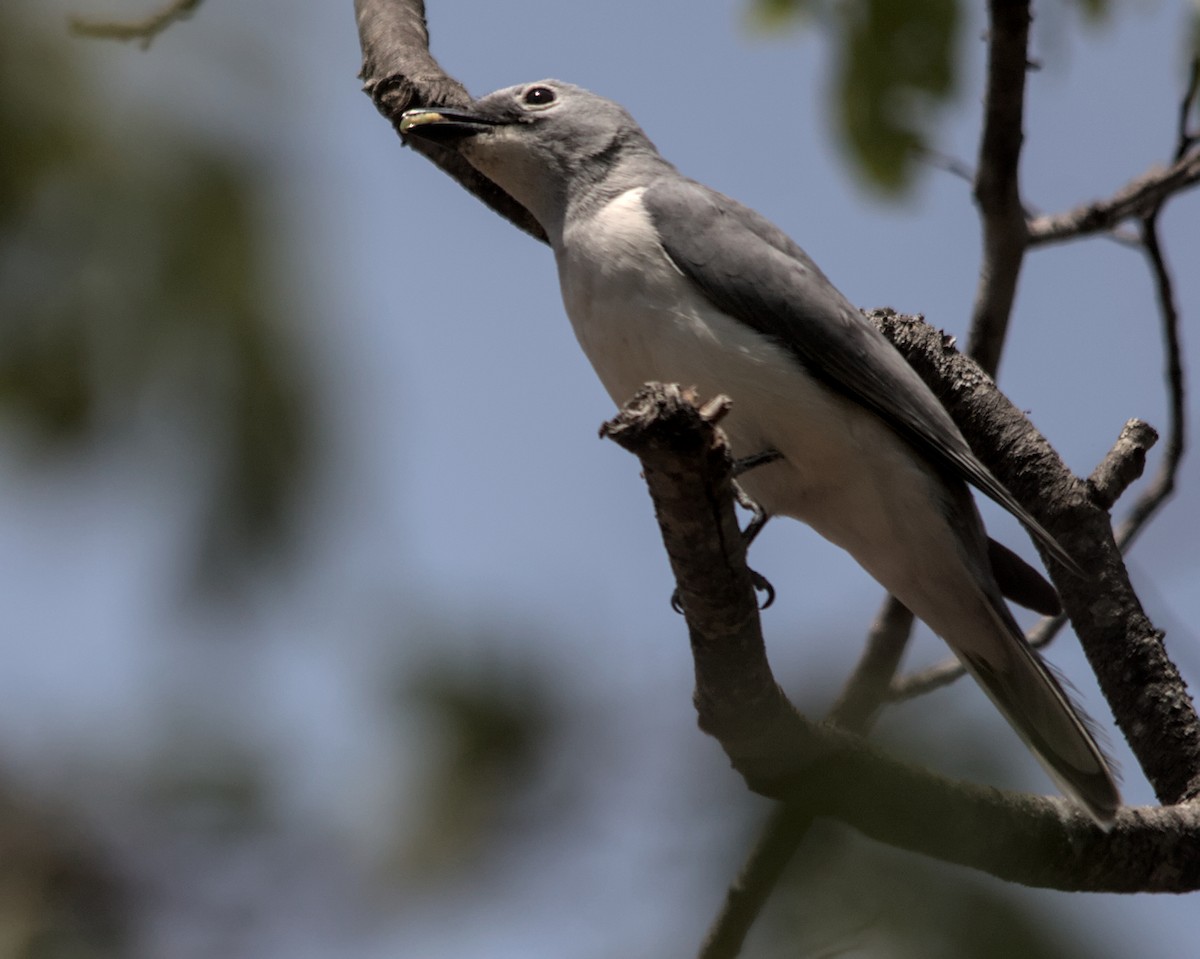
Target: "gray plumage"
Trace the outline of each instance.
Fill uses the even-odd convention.
[[[1059,562],[1078,571],[1070,557],[973,454],[942,405],[890,343],[872,327],[794,242],[758,213],[677,173],[621,106],[575,86],[548,80],[497,90],[467,111],[427,109],[406,113],[400,130],[447,144],[526,207],[543,226],[554,250],[565,307],[579,341],[613,400],[621,404],[645,381],[679,382],[707,396],[729,394],[734,406],[722,424],[739,458],[775,448],[783,458],[743,475],[741,485],[769,513],[797,517],[852,554],[865,569],[944,639],[1059,785],[1103,826],[1111,822],[1120,799],[1104,758],[1060,684],[1027,644],[1003,599],[1004,593],[1045,610],[1057,605],[1052,588],[1022,560],[988,539],[966,483],[970,483],[1017,516]]]

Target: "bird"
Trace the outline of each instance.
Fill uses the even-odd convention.
[[[777,453],[738,477],[739,485],[766,515],[796,518],[847,552],[876,580],[943,639],[1059,787],[1102,828],[1109,828],[1122,801],[1107,760],[1090,730],[1092,726],[1036,651],[1028,644],[1005,601],[1005,595],[1049,611],[1058,597],[1039,572],[987,536],[969,484],[1012,512],[1059,563],[1081,574],[1074,560],[977,458],[943,406],[903,357],[780,228],[744,205],[683,175],[665,159],[628,111],[616,102],[569,83],[549,79],[503,88],[461,107],[420,106],[401,115],[400,132],[450,149],[528,210],[544,231],[555,258],[564,307],[579,343],[612,400],[620,406],[649,381],[680,383],[708,397],[724,394],[733,401],[722,425],[735,458]]]

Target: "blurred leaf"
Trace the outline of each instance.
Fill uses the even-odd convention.
[[[1078,8],[1087,20],[1094,24],[1098,24],[1106,20],[1111,10],[1111,0],[1071,0],[1072,4]]]
[[[839,118],[852,156],[874,185],[895,193],[909,184],[919,149],[925,146],[934,108],[955,93],[957,78],[957,37],[960,16],[955,0],[910,0],[904,4],[886,0],[861,0],[839,7],[841,19],[837,94],[841,109]]]
[[[260,180],[244,162],[214,146],[188,141],[175,132],[145,123],[133,134],[103,122],[104,104],[94,102],[78,65],[6,7],[0,7],[0,144],[0,375],[0,410],[30,438],[51,446],[100,439],[155,421],[168,426],[196,462],[195,482],[211,501],[200,555],[208,575],[238,569],[233,560],[281,544],[292,499],[311,459],[309,397],[295,336],[289,332],[266,280],[266,237],[254,210]]]
[[[0,788],[0,955],[8,959],[111,959],[127,954],[129,903],[111,865],[78,830],[25,797]]]
[[[822,5],[819,0],[753,0],[750,9],[751,22],[762,29],[771,30],[781,29],[815,14]]]
[[[856,168],[872,186],[894,195],[903,191],[911,181],[920,152],[929,138],[937,108],[953,96],[958,86],[958,50],[961,16],[958,0],[909,0],[903,4],[887,0],[846,0],[840,4],[810,0],[753,0],[750,10],[753,21],[764,28],[778,30],[804,18],[815,17],[828,34],[836,56],[835,78],[830,90],[833,113],[843,144]]]
[[[490,840],[495,839],[512,827],[515,808],[539,776],[548,737],[554,726],[553,709],[539,673],[518,667],[465,669],[439,661],[404,685],[400,702],[421,709],[436,740],[433,769],[424,787],[427,800],[415,842],[405,855],[407,868],[443,870],[475,860]]]
[[[175,830],[200,835],[212,840],[234,838],[260,833],[272,823],[263,758],[242,744],[212,736],[184,725],[169,729],[149,770],[144,784],[151,809],[164,812],[172,819]]]

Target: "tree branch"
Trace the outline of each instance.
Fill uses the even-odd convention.
[[[770,815],[746,861],[728,890],[725,901],[707,934],[699,954],[699,959],[731,959],[739,954],[745,938],[811,826],[813,813],[807,806],[781,803]],[[869,633],[864,652],[827,717],[827,721],[847,731],[863,735],[872,726],[880,708],[886,701],[890,684],[907,644],[913,623],[912,613],[892,596],[887,596]]]
[[[400,118],[405,110],[427,106],[466,107],[473,101],[463,84],[445,73],[430,53],[423,0],[354,0],[363,59],[360,75],[364,90],[398,133]],[[454,151],[426,140],[403,138],[406,144],[429,159],[467,190],[520,229],[544,243],[547,238],[543,228],[526,209],[508,194],[473,168]]]
[[[1176,479],[1186,447],[1186,388],[1179,331],[1179,314],[1175,300],[1172,280],[1158,239],[1157,210],[1141,222],[1141,227],[1144,247],[1154,280],[1164,343],[1164,362],[1168,393],[1168,427],[1164,458],[1152,482],[1141,494],[1117,531],[1117,540],[1125,549],[1174,491]]]
[[[1110,232],[1126,219],[1143,216],[1174,194],[1200,182],[1200,149],[1180,157],[1167,168],[1156,168],[1133,180],[1108,199],[1089,203],[1063,213],[1037,216],[1028,225],[1030,246],[1039,246],[1103,232]]]
[[[678,387],[649,384],[601,432],[640,457],[687,618],[697,680],[695,701],[701,727],[715,736],[752,790],[791,803],[795,814],[831,816],[880,841],[1030,885],[1081,891],[1188,891],[1200,887],[1200,806],[1123,809],[1107,835],[1065,800],[1012,794],[951,780],[891,759],[859,738],[831,726],[811,724],[792,707],[773,678],[762,641],[752,585],[734,512],[729,452],[715,424],[724,407],[714,403],[699,411]]]
[[[1147,451],[1157,442],[1157,432],[1147,424],[1132,418],[1124,427],[1116,443],[1088,480],[1089,496],[1099,508],[1108,510],[1131,483],[1142,475]],[[928,668],[898,679],[891,685],[888,695],[889,701],[900,702],[918,697],[950,684],[967,674],[958,659],[948,658]],[[1066,617],[1061,614],[1041,620],[1027,635],[1027,640],[1032,648],[1041,649],[1048,645],[1066,623]],[[1123,553],[1127,544],[1119,533],[1114,539]]]
[[[1113,447],[1089,477],[1087,481],[1090,499],[1101,509],[1110,509],[1124,493],[1129,486],[1143,475],[1148,452],[1158,441],[1158,433],[1151,425],[1135,418],[1127,421]]]
[[[983,126],[973,192],[983,220],[983,258],[972,315],[967,350],[991,376],[998,370],[1027,241],[1026,219],[1019,191],[1019,163],[1023,140],[1023,115],[1030,16],[1029,3],[1012,0],[989,0],[988,57]]]
[[[1162,637],[1146,616],[1133,589],[1112,534],[1108,514],[1090,501],[1085,485],[1070,473],[1047,442],[971,360],[954,351],[949,339],[919,318],[898,316],[886,310],[867,313],[935,392],[981,459],[1032,515],[1093,575],[1085,580],[1063,572],[1052,562],[1047,564],[1089,661],[1121,729],[1162,803],[1177,802],[1200,794],[1200,723],[1181,676],[1163,648]]]

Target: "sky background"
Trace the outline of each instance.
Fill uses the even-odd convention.
[[[173,443],[115,439],[33,464],[19,454],[20,434],[0,424],[0,582],[6,608],[0,688],[0,753],[9,772],[49,799],[86,795],[87,818],[128,868],[174,892],[154,901],[146,954],[190,956],[644,957],[690,954],[765,806],[746,802],[718,747],[695,729],[685,628],[667,602],[673,585],[635,460],[595,434],[613,409],[571,336],[548,248],[517,232],[398,141],[354,79],[360,60],[351,3],[209,2],[149,48],[61,39],[88,72],[101,123],[153,151],[162,131],[182,131],[238,156],[261,184],[258,214],[271,242],[271,274],[315,383],[320,451],[288,559],[221,601],[197,599],[189,585],[197,511],[187,463]],[[430,3],[432,51],[474,94],[547,76],[573,81],[625,103],[666,156],[684,172],[761,210],[793,236],[855,304],[923,313],[935,325],[964,338],[978,269],[978,223],[966,183],[930,168],[903,201],[885,201],[856,178],[839,148],[828,95],[831,52],[817,28],[768,37],[751,28],[745,5],[618,1],[569,8],[549,1]],[[1027,261],[999,381],[1080,475],[1090,472],[1131,416],[1166,425],[1161,348],[1148,271],[1137,253],[1100,238],[1034,252]],[[1184,62],[1185,4],[1121,4],[1103,27],[1084,25],[1073,9],[1047,4],[1035,24],[1023,170],[1026,202],[1049,212],[1105,195],[1170,154]],[[388,894],[360,895],[363,878],[397,869],[396,860],[428,811],[421,789],[446,731],[415,705],[395,710],[396,687],[438,662],[463,675],[507,675],[516,689],[535,666],[554,728],[552,754],[507,836],[470,870],[424,884],[402,877]],[[851,560],[798,524],[778,521],[756,543],[752,562],[780,592],[764,623],[775,672],[799,708],[820,716],[856,655],[882,594]],[[149,816],[121,785],[143,775],[177,739],[235,747],[269,782],[282,855],[254,857],[243,845],[189,847],[188,833]],[[883,738],[942,770],[983,775],[1002,787],[1048,791],[1050,785],[976,688],[963,684],[887,714]],[[1200,680],[1197,464],[1186,460],[1175,501],[1138,541],[1129,566],[1144,603],[1188,680]],[[1074,896],[1017,889],[1012,896],[1121,955],[1167,956],[1200,939],[1195,897]],[[1173,202],[1161,221],[1194,369],[1200,289],[1200,194]],[[1129,803],[1153,801],[1069,634],[1050,653],[1114,743]],[[970,162],[976,147],[983,44],[965,43],[964,88],[937,128],[936,147]],[[59,32],[65,11],[130,11],[105,4],[21,1],[30,17]],[[1033,557],[1017,525],[983,503],[992,534]],[[907,664],[940,660],[944,648],[922,634]],[[240,917],[214,942],[208,921]]]

